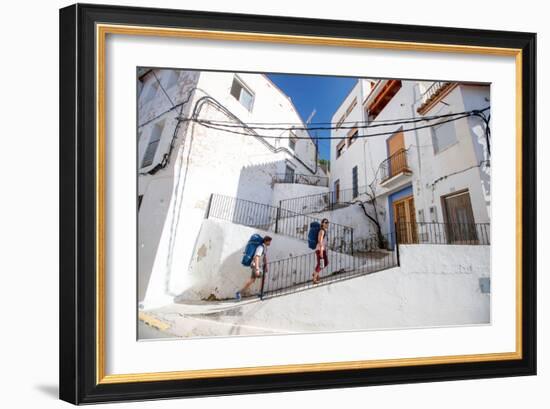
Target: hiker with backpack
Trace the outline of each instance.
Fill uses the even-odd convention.
[[[245,249],[241,264],[251,267],[251,276],[242,289],[236,293],[236,299],[240,300],[242,296],[246,294],[251,286],[255,283],[256,279],[267,273],[267,247],[271,244],[272,238],[269,236],[262,237],[255,233],[249,240]]]
[[[327,249],[328,245],[327,234],[329,223],[328,219],[324,218],[319,225],[319,223],[316,224],[320,227],[319,228],[316,239],[315,250],[317,263],[313,276],[312,280],[313,284],[318,284],[320,281],[320,271],[328,266],[328,260]],[[310,229],[310,235],[313,236],[315,232],[315,229]],[[321,260],[323,260],[323,266],[321,269]]]

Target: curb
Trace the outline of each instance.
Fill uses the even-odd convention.
[[[139,320],[145,323],[145,324],[154,328],[161,331],[165,331],[170,328],[170,325],[158,319],[153,316],[143,312],[139,312]]]

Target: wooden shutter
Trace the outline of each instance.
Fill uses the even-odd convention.
[[[404,153],[405,146],[404,145],[404,133],[400,131],[388,139],[388,151],[390,159],[390,177],[395,175],[402,171],[406,166],[406,157]]]
[[[477,243],[477,235],[474,217],[470,199],[469,192],[462,192],[457,194],[448,196],[444,198],[447,228],[448,241],[452,243],[469,243],[473,244]]]

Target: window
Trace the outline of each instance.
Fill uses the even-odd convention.
[[[253,104],[254,100],[254,96],[251,91],[250,92],[236,76],[233,81],[230,93],[249,111],[252,111]]]
[[[169,89],[176,84],[179,78],[179,72],[174,70],[165,70],[163,73],[165,78],[164,81],[164,85],[166,89]]]
[[[345,113],[339,120],[336,126],[338,129],[341,126],[344,121],[346,117]]]
[[[141,167],[143,168],[151,165],[154,159],[162,133],[163,125],[159,124],[155,124],[153,129],[149,140],[148,145],[143,158]]]
[[[345,146],[345,140],[340,141],[336,147],[336,158],[339,158],[342,154],[344,152]]]
[[[355,97],[354,99],[351,103],[349,107],[347,108],[346,112],[346,116],[350,116],[349,115],[357,104],[357,100]]]
[[[338,203],[340,199],[340,181],[338,180],[337,179],[334,183],[333,197],[332,199],[334,203]]]
[[[401,88],[402,84],[400,80],[388,80],[383,86],[376,96],[369,104],[367,108],[369,122],[370,121],[374,120],[387,105],[395,95]]]
[[[143,99],[143,103],[146,103],[153,99],[156,95],[159,87],[158,81],[153,77],[149,77],[149,79],[146,84],[143,90],[144,95]]]
[[[455,126],[453,122],[448,122],[443,124],[431,127],[432,135],[432,139],[434,151],[436,154],[447,148],[457,142]]]
[[[294,183],[295,170],[291,167],[287,165],[286,164],[285,175],[285,183]]]
[[[353,194],[353,198],[356,198],[358,195],[358,169],[356,165],[352,170],[352,180]]]
[[[352,129],[348,132],[348,146],[349,146],[357,139],[358,135],[358,129],[356,128]]]
[[[297,138],[295,134],[291,131],[289,132],[290,136],[289,143],[289,148],[293,150],[295,150]]]

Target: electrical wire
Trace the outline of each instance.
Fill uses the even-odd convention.
[[[272,127],[263,125],[273,124],[282,125],[287,123],[247,123],[247,127],[252,129],[267,130],[326,130],[349,129],[359,129],[374,128],[383,126],[387,126],[421,122],[463,115],[470,113],[480,113],[489,109],[489,106],[481,110],[469,111],[425,117],[418,117],[386,120],[371,124],[373,121],[364,122],[366,121],[346,122],[354,124],[349,126],[345,125],[343,126],[338,124],[335,126],[298,126],[286,127],[278,126]],[[231,128],[237,128],[242,126],[229,121],[207,120],[201,119],[202,122],[215,126]],[[332,124],[334,123],[326,122],[325,124]],[[252,124],[261,124],[259,125],[250,125]],[[320,124],[324,124],[321,122],[317,123]]]
[[[300,136],[296,135],[288,136],[261,135],[256,133],[252,134],[249,132],[241,132],[232,130],[217,126],[210,125],[209,123],[199,119],[190,118],[190,120],[199,124],[204,127],[229,133],[248,136],[252,135],[261,137],[267,139],[311,139],[310,136]],[[416,127],[401,129],[401,132],[408,132],[422,129],[429,128],[473,116],[475,114],[471,111],[461,116],[434,123]],[[359,139],[387,135],[391,135],[395,133],[395,130],[365,135],[358,135],[354,137]],[[350,138],[347,135],[345,136],[318,136],[314,139],[323,140],[342,140]],[[254,129],[247,126],[240,126],[240,128],[247,129],[253,131]],[[370,127],[366,126],[358,129],[366,129]],[[396,122],[392,125],[400,125],[401,123]]]
[[[160,81],[154,70],[152,72],[160,87],[167,98],[172,106],[173,108],[174,106],[174,105],[173,101],[172,101],[164,87]]]

